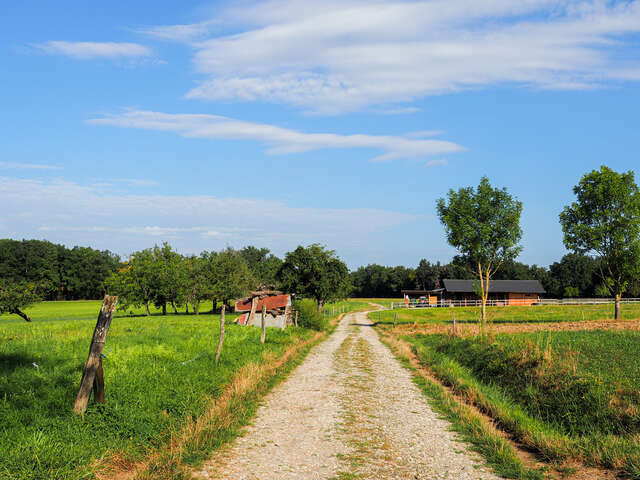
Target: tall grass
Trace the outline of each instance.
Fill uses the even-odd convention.
[[[563,332],[555,339],[556,333],[497,336],[494,344],[485,340],[450,338],[439,335],[405,337],[412,344],[419,359],[442,381],[453,388],[463,398],[481,408],[526,446],[540,452],[544,458],[553,461],[576,459],[590,464],[619,469],[633,478],[640,478],[640,419],[638,413],[638,368],[634,362],[640,347],[640,332],[585,331],[581,332]],[[589,352],[603,348],[609,351],[594,362]],[[606,378],[597,372],[622,370]],[[615,357],[630,356],[629,361],[618,363]],[[619,391],[623,386],[628,394],[622,398]],[[615,378],[626,377],[623,385]]]
[[[90,478],[93,465],[102,457],[117,454],[127,463],[143,459],[150,450],[164,445],[190,421],[202,415],[213,398],[218,397],[239,369],[251,362],[259,364],[267,354],[278,356],[293,343],[310,338],[313,333],[303,328],[269,329],[265,345],[259,343],[259,329],[228,325],[220,363],[215,363],[215,351],[218,338],[219,315],[184,316],[118,317],[114,319],[106,342],[104,358],[106,405],[100,406],[91,403],[83,421],[72,414],[72,408],[100,302],[48,302],[32,308],[33,323],[6,317],[0,317],[0,478],[9,480]]]

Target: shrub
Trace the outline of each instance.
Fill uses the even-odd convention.
[[[294,307],[298,312],[298,325],[302,327],[320,331],[322,331],[326,329],[329,324],[322,313],[318,312],[316,300],[308,299],[301,299],[294,302]]]

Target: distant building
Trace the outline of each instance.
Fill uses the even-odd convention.
[[[505,305],[529,305],[539,301],[541,295],[546,292],[538,280],[491,280],[489,286],[489,291],[488,300],[496,302],[504,302]],[[446,279],[442,281],[444,286],[440,295],[442,300],[449,301],[479,300],[480,298],[476,293],[474,286],[475,280],[466,280]]]
[[[402,290],[403,298],[408,299],[409,305],[422,306],[447,304],[453,302],[464,305],[466,301],[474,303],[480,299],[474,286],[478,284],[479,280],[444,279],[442,288],[431,290]],[[495,305],[530,305],[540,300],[540,296],[546,292],[538,280],[490,280],[488,300]]]

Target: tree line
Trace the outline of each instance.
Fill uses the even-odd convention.
[[[461,256],[457,256],[450,262],[445,264],[422,259],[416,268],[401,266],[386,266],[375,264],[360,267],[351,273],[353,289],[351,296],[362,298],[398,298],[400,290],[431,290],[442,287],[444,279],[476,279],[477,275],[469,264]],[[568,298],[577,297],[584,298],[607,297],[611,295],[600,275],[600,260],[584,254],[569,253],[563,256],[560,261],[555,262],[548,266],[529,265],[513,260],[504,262],[496,273],[492,276],[492,280],[539,280],[546,292],[546,298]],[[633,279],[624,294],[629,297],[640,297],[640,279]]]

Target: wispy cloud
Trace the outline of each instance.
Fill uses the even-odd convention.
[[[228,244],[235,246],[252,245],[265,245],[281,253],[302,244],[321,242],[337,248],[354,240],[362,251],[361,238],[374,238],[375,234],[420,219],[418,215],[388,210],[365,208],[302,208],[267,198],[217,197],[209,195],[170,195],[118,194],[69,181],[57,180],[35,180],[0,177],[0,203],[3,207],[3,214],[0,218],[0,237],[31,238],[38,233],[51,240],[71,244],[85,244],[126,253],[167,240],[182,251],[196,252],[221,248]],[[260,211],[261,215],[247,217],[247,212]]]
[[[15,170],[19,169],[24,170],[61,170],[63,167],[55,165],[37,164],[27,163],[5,162],[0,161],[0,169],[8,169]]]
[[[86,60],[100,58],[114,59],[121,58],[129,58],[150,57],[153,53],[151,49],[143,45],[135,43],[101,42],[79,42],[57,41],[50,41],[34,46],[47,53],[65,55],[80,60]]]
[[[626,36],[640,33],[640,0],[619,1],[591,0],[495,0],[490,2],[473,0],[392,1],[372,0],[350,0],[319,2],[302,2],[294,0],[268,0],[217,9],[215,14],[199,23],[149,28],[146,34],[189,42],[195,50],[194,63],[204,80],[187,94],[187,98],[256,100],[293,104],[313,112],[331,114],[395,102],[406,102],[437,94],[504,84],[545,89],[575,89],[596,88],[613,81],[637,81],[640,77],[640,60],[637,54],[620,55],[620,49],[633,43]]]
[[[435,159],[429,160],[425,162],[425,166],[430,167],[446,166],[449,162],[448,159]]]
[[[330,133],[308,133],[287,129],[272,125],[241,121],[221,116],[201,114],[172,114],[148,111],[129,111],[122,113],[87,120],[93,124],[152,130],[168,131],[187,137],[257,141],[264,144],[268,154],[290,154],[322,149],[349,148],[370,148],[381,150],[381,154],[372,160],[383,161],[401,158],[416,158],[463,151],[464,147],[450,141],[427,139],[414,139],[398,136],[381,136],[362,134],[345,135]]]

